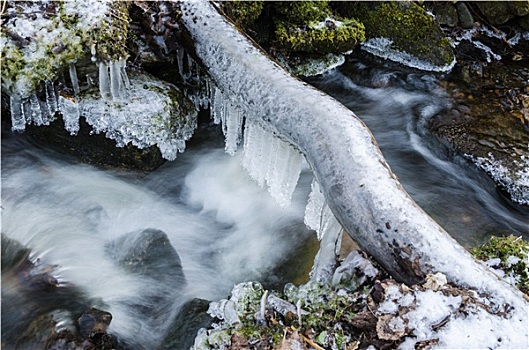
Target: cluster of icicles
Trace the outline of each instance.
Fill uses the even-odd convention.
[[[21,131],[25,130],[26,124],[33,124],[39,126],[44,125],[48,125],[54,120],[57,112],[61,113],[65,124],[65,128],[74,136],[79,130],[79,120],[81,113],[78,99],[80,93],[79,80],[77,75],[77,71],[74,65],[70,65],[69,72],[72,87],[74,92],[74,96],[64,96],[56,93],[54,83],[50,81],[44,82],[44,103],[39,99],[35,91],[26,98],[15,92],[10,97],[10,106],[12,122],[12,130],[17,131]],[[125,59],[108,63],[99,62],[99,88],[102,99],[120,101],[127,98],[127,89],[131,87],[125,69]]]
[[[76,68],[72,64],[69,68],[69,74],[73,95],[58,94],[54,82],[48,81],[44,82],[44,90],[41,95],[34,92],[25,98],[21,94],[13,93],[10,98],[12,125],[13,131],[24,131],[27,124],[48,125],[55,119],[58,112],[62,117],[65,129],[73,135],[77,134],[80,128],[80,117],[84,116],[88,124],[92,126],[94,133],[103,133],[109,138],[115,140],[118,147],[122,147],[130,143],[141,149],[155,145],[159,148],[164,158],[174,160],[178,153],[185,151],[185,142],[192,136],[197,124],[197,113],[193,111],[184,117],[175,115],[171,108],[170,97],[161,96],[152,91],[145,89],[145,85],[155,85],[137,78],[129,80],[126,71],[126,61],[98,62],[98,86],[100,98],[82,95]],[[88,88],[96,83],[91,77],[87,77]]]
[[[221,91],[184,50],[180,49],[177,53],[177,62],[182,81],[187,84],[201,87],[192,91],[184,90],[184,94],[194,103],[196,111],[209,108],[214,123],[222,125],[222,130],[225,137],[225,151],[233,156],[242,144],[243,151],[242,166],[260,187],[266,186],[274,199],[283,207],[289,206],[302,169],[304,159],[302,154],[290,144],[282,140],[249,117],[243,114],[223,91]],[[116,118],[120,111],[108,112],[105,116],[98,113],[93,109],[83,110],[82,101],[78,101],[80,89],[75,67],[71,65],[69,72],[75,98],[57,95],[53,82],[45,81],[45,102],[40,101],[36,93],[24,98],[16,94],[11,95],[12,129],[19,131],[24,130],[27,123],[38,125],[47,125],[54,120],[57,111],[61,113],[67,130],[72,134],[78,133],[80,115],[88,112],[87,120],[97,132],[105,130],[100,126],[112,123],[105,118]],[[331,230],[330,236],[336,237],[342,229],[327,205],[315,178],[312,183],[304,220],[307,226],[316,231],[320,240]],[[126,102],[131,86],[125,68],[125,60],[108,63],[99,62],[99,90],[102,98],[107,101]],[[190,138],[196,125],[196,113],[186,120],[185,130],[177,132],[170,143],[157,143],[163,156],[171,160],[176,158],[176,152],[183,152],[185,148],[185,141]],[[122,133],[141,134],[142,130],[131,131],[132,125],[124,125],[119,128]],[[139,147],[151,146],[152,142],[134,142]],[[118,139],[114,132],[106,132],[107,137]],[[122,135],[118,146],[123,146],[127,138]]]
[[[211,79],[206,76],[200,77],[200,68],[196,65],[190,65],[193,75],[182,72],[184,79],[191,79],[196,83],[204,82],[204,93],[187,96],[194,102],[197,109],[201,107],[210,108],[211,116],[215,124],[221,124],[225,140],[225,151],[233,157],[242,143],[242,166],[256,183],[262,188],[266,186],[271,195],[281,207],[285,208],[289,206],[303,166],[304,156],[292,145],[268,130],[251,116],[244,115],[237,107],[235,101],[230,100],[230,96],[217,87]],[[316,178],[313,178],[304,217],[304,223],[317,234],[317,238],[322,241],[311,275],[314,280],[324,282],[332,276],[333,268],[340,244],[343,230],[327,204]],[[182,63],[180,55],[179,66]],[[192,60],[188,55],[188,60]]]

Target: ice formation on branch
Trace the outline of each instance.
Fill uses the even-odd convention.
[[[245,125],[243,167],[261,188],[266,184],[270,193],[282,207],[287,207],[290,203],[291,197],[297,183],[301,170],[301,165],[303,160],[303,156],[287,142],[281,140],[270,132],[266,131],[257,123],[247,120]]]
[[[489,295],[493,304],[509,304],[511,308],[504,323],[516,330],[514,343],[526,348],[528,338],[528,305],[521,293],[478,264],[472,257],[411,199],[390,169],[368,128],[347,108],[327,95],[294,78],[267,57],[216,11],[212,3],[206,1],[182,2],[182,21],[193,39],[197,55],[218,87],[225,93],[237,97],[235,104],[247,116],[301,151],[312,169],[330,209],[338,221],[364,251],[370,254],[398,280],[413,284],[423,279],[426,274],[438,272],[445,274],[449,282]],[[322,245],[333,236],[326,233],[323,237]],[[257,178],[263,178],[262,170],[256,170]]]

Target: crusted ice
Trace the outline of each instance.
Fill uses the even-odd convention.
[[[178,153],[185,151],[185,143],[192,135],[197,125],[197,114],[194,109],[180,105],[173,100],[177,92],[174,86],[160,82],[148,75],[135,75],[129,80],[122,79],[120,84],[130,84],[126,101],[103,100],[96,96],[86,96],[81,99],[81,114],[86,117],[87,122],[91,125],[96,133],[104,133],[109,138],[115,140],[120,147],[130,143],[139,148],[144,148],[155,145],[159,148],[164,158],[170,160],[174,160]],[[123,87],[119,85],[118,89],[118,91]]]
[[[378,37],[376,38],[372,38],[362,44],[362,49],[376,56],[407,65],[408,66],[427,71],[448,72],[454,67],[456,62],[455,57],[451,63],[444,66],[438,66],[426,61],[422,61],[415,56],[403,51],[399,51],[392,48],[393,41],[390,38]]]
[[[364,283],[367,278],[373,279],[377,276],[379,272],[368,259],[364,258],[358,251],[354,250],[348,254],[346,258],[341,264],[334,272],[332,279],[332,284],[335,285],[339,284],[343,280],[348,279],[352,276],[359,276],[358,284],[360,285]]]
[[[490,153],[485,157],[474,157],[467,154],[465,156],[473,161],[478,166],[486,172],[511,195],[512,200],[521,204],[529,204],[529,155],[523,155],[517,160],[513,160],[511,166],[506,166],[501,160],[496,160],[492,153]]]

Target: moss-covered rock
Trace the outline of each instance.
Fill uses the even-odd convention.
[[[2,26],[0,42],[2,57],[2,87],[5,92],[27,96],[38,88],[42,81],[55,81],[64,69],[86,56],[106,62],[128,58],[125,45],[129,23],[128,12],[129,2],[97,1],[86,1],[52,2],[8,2],[5,11],[6,19]]]
[[[283,19],[294,24],[302,24],[310,22],[319,22],[331,15],[331,11],[328,5],[328,1],[295,1],[293,2],[278,2],[274,4],[274,9]]]
[[[291,23],[280,21],[276,21],[276,32],[277,42],[280,47],[288,51],[312,53],[340,53],[351,50],[358,44],[365,40],[364,31],[364,26],[356,20],[352,19],[341,21],[328,18],[321,22],[310,22],[306,25],[300,26]]]
[[[225,1],[223,4],[223,9],[228,16],[239,26],[242,28],[247,28],[251,24],[255,22],[261,14],[263,9],[263,1],[245,1],[236,0],[232,1]]]
[[[273,20],[275,25],[275,33],[276,43],[279,48],[287,52],[320,53],[320,54],[335,53],[340,53],[351,50],[358,44],[365,40],[364,31],[364,26],[359,22],[352,18],[342,19],[333,15],[327,1],[302,1],[300,2],[283,2],[275,3],[273,8],[276,15]]]
[[[472,250],[472,254],[477,258],[484,261],[489,266],[500,272],[508,281],[516,285],[523,292],[529,294],[529,243],[521,238],[511,235],[504,237],[492,237],[488,242],[481,246],[477,247]]]
[[[366,36],[368,41],[364,47],[370,52],[394,60],[399,60],[408,65],[431,70],[450,70],[454,62],[454,56],[452,48],[435,19],[423,9],[414,3],[406,1],[407,2],[358,2],[335,5],[342,15],[356,18],[364,24]]]

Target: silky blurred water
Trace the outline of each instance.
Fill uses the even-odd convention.
[[[4,131],[2,139],[2,234],[31,250],[31,262],[53,268],[50,272],[62,285],[53,293],[21,285],[20,270],[2,268],[2,323],[2,343],[7,349],[13,348],[20,333],[37,317],[51,313],[65,327],[72,327],[73,321],[83,307],[95,306],[112,313],[113,319],[109,330],[133,348],[153,349],[161,340],[168,325],[183,303],[195,297],[213,300],[227,297],[235,283],[253,280],[278,288],[290,279],[304,275],[314,256],[315,235],[303,225],[303,215],[312,176],[305,167],[289,208],[283,210],[264,189],[259,188],[242,169],[240,153],[232,158],[224,152],[218,129],[209,127],[198,132],[206,142],[196,142],[174,162],[169,162],[151,173],[105,170],[81,164],[71,159],[25,141],[23,137]],[[455,155],[428,132],[427,126],[430,119],[443,114],[454,105],[432,76],[421,73],[405,73],[389,69],[369,68],[353,59],[343,67],[307,81],[336,98],[356,113],[370,128],[389,164],[411,196],[460,243],[468,247],[484,242],[492,234],[510,233],[529,238],[527,224],[528,208],[515,205],[502,195],[487,176],[466,160]],[[133,248],[123,241],[111,255],[108,246],[125,235],[147,229],[162,230],[180,257],[185,283],[175,287],[152,276],[130,272],[113,258]],[[18,248],[10,246],[1,252],[6,256],[14,255]],[[302,257],[293,260],[301,252]]]
[[[257,280],[273,287],[286,282],[280,271],[281,264],[315,236],[303,225],[303,216],[312,174],[305,171],[289,208],[283,210],[265,190],[258,187],[241,168],[241,156],[231,157],[224,152],[222,142],[191,148],[176,161],[165,165],[150,174],[107,171],[76,163],[59,155],[37,148],[6,133],[2,141],[2,233],[32,250],[34,262],[55,266],[53,274],[58,280],[78,287],[90,301],[98,300],[96,305],[114,315],[109,331],[126,340],[130,346],[148,349],[160,341],[168,323],[183,303],[195,297],[216,300],[228,296],[234,284],[244,281]],[[107,248],[110,242],[124,235],[150,228],[164,231],[180,257],[186,282],[176,294],[172,285],[166,285],[143,275],[128,272],[111,257]],[[16,319],[25,305],[17,304],[18,309],[2,302],[2,320],[4,324],[14,321],[27,322],[48,311],[50,307],[40,307],[38,302],[50,302],[36,292],[30,296],[32,312],[27,319]],[[6,296],[22,293],[14,278],[7,278],[8,273],[2,272],[2,292]],[[171,294],[171,306],[161,311],[148,303]],[[19,336],[3,332],[3,341]],[[164,315],[144,314],[145,308]],[[132,248],[125,245],[118,248],[125,252]],[[298,264],[307,264],[313,256]]]
[[[405,72],[382,66],[368,66],[351,58],[345,65],[320,76],[308,79],[310,83],[339,100],[365,122],[374,135],[388,163],[412,198],[457,240],[468,248],[484,243],[492,235],[514,234],[529,239],[529,207],[515,204],[497,189],[493,181],[483,172],[467,160],[456,155],[428,131],[428,123],[432,118],[441,117],[454,107],[453,102],[431,74],[420,72]]]

